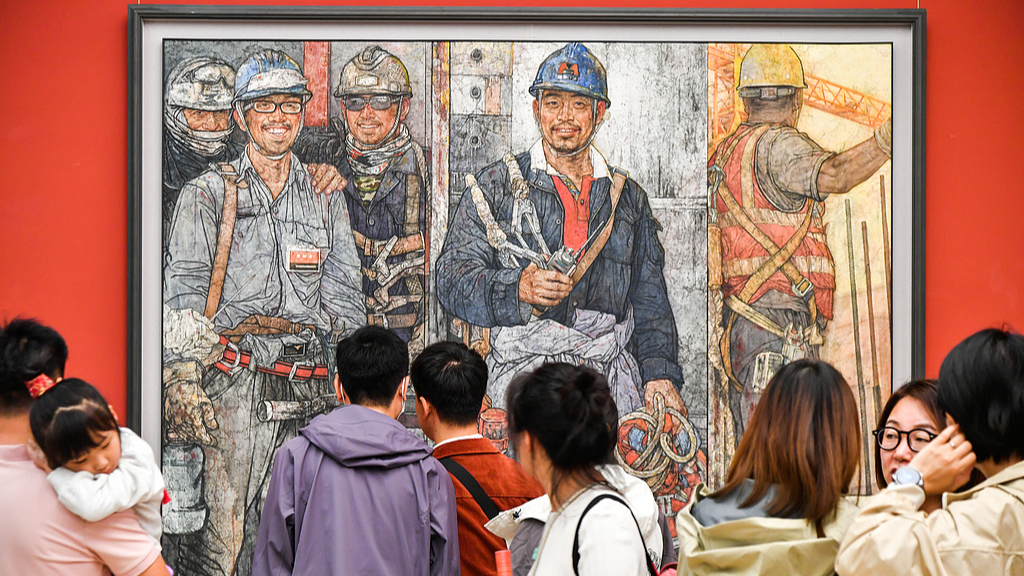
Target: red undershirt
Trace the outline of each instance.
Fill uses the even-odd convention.
[[[584,244],[588,236],[589,221],[591,204],[589,194],[592,187],[593,179],[590,175],[584,175],[580,193],[578,197],[574,197],[571,191],[560,177],[552,178],[564,209],[565,219],[563,230],[563,244],[577,252]]]

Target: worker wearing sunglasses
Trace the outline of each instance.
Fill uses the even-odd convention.
[[[330,155],[319,160],[334,164],[348,182],[343,193],[364,272],[362,287],[366,301],[366,324],[389,327],[404,340],[422,339],[422,296],[426,282],[424,271],[424,246],[425,210],[429,203],[424,197],[427,180],[425,155],[406,124],[413,94],[408,70],[398,56],[376,45],[370,45],[359,51],[343,67],[334,92],[342,111],[336,125],[342,146],[318,147],[312,152]]]

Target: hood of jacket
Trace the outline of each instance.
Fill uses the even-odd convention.
[[[694,490],[690,503],[675,517],[679,546],[679,574],[696,575],[708,575],[724,573],[740,576],[767,576],[777,574],[801,574],[827,576],[833,574],[833,566],[839,545],[858,512],[857,506],[846,498],[841,500],[835,518],[823,525],[824,537],[818,536],[815,526],[803,518],[779,518],[738,514],[723,514],[721,509],[715,512],[720,521],[710,526],[705,526],[692,514],[694,505],[708,500],[711,492],[702,483]],[[727,507],[737,502],[719,502],[721,508]]]
[[[329,457],[348,468],[378,468],[391,469],[423,460],[431,454],[430,448],[393,418],[359,405],[344,405],[329,414],[316,417],[299,433]]]
[[[997,486],[1006,493],[1024,503],[1024,460],[1011,465],[970,489],[963,492],[943,493],[944,508],[949,503],[971,499],[978,493],[987,488]]]
[[[660,534],[659,515],[656,501],[646,483],[631,475],[618,465],[606,465],[597,467],[610,486],[616,490],[629,506],[640,527],[646,541]],[[514,508],[502,512],[485,525],[488,530],[510,542],[518,529],[520,524],[525,521],[533,521],[545,523],[553,511],[549,496],[545,494]]]

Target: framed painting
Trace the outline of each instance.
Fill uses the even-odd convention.
[[[826,359],[844,375],[858,400],[866,457],[853,489],[874,491],[870,431],[893,387],[923,373],[924,189],[924,10],[811,11],[234,7],[185,7],[129,5],[129,422],[158,450],[173,500],[164,510],[164,550],[172,565],[191,574],[247,574],[274,451],[312,418],[334,408],[334,344],[362,325],[383,325],[403,337],[413,355],[431,342],[457,339],[486,357],[491,379],[478,423],[482,434],[509,451],[504,392],[513,375],[550,360],[590,365],[607,375],[619,412],[618,462],[649,485],[667,515],[682,509],[699,482],[719,486],[759,393],[778,367],[804,357]],[[563,277],[570,288],[554,294],[533,279]],[[411,395],[400,421],[420,436]]]

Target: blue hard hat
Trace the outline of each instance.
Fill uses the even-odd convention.
[[[546,58],[538,70],[536,78],[528,90],[536,99],[542,90],[557,90],[581,94],[605,102],[609,107],[611,103],[607,95],[607,77],[603,64],[581,43],[569,43]]]
[[[240,66],[236,74],[234,102],[249,100],[271,95],[298,95],[307,100],[312,94],[306,86],[308,81],[304,76],[298,64],[286,54],[280,51],[267,49],[256,53],[248,57]]]

